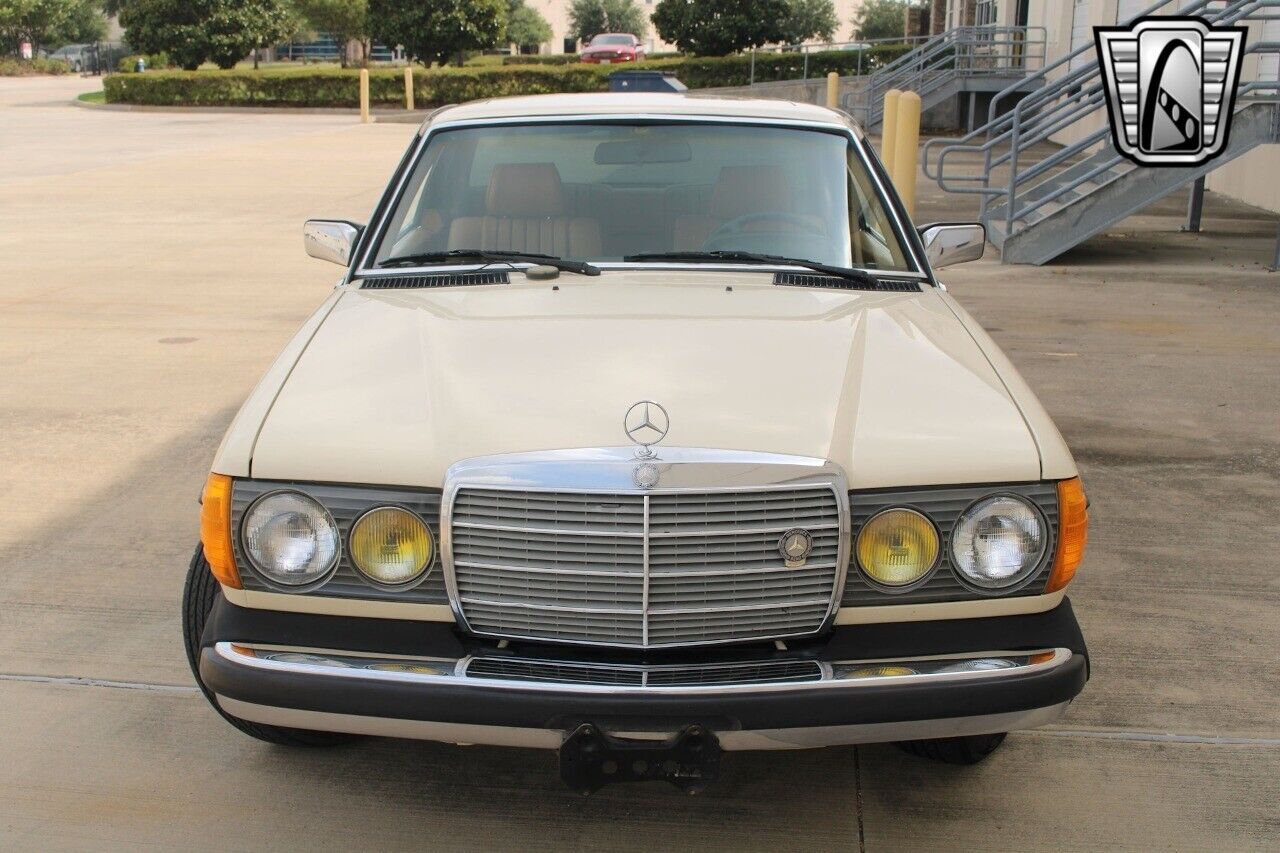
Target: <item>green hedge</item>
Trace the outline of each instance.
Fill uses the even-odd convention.
[[[161,70],[174,67],[167,53],[162,52],[156,54],[146,55],[132,54],[122,57],[117,64],[117,71],[121,73],[135,73],[137,60],[141,59],[145,60],[147,70]]]
[[[676,60],[677,65],[663,69],[674,71],[682,82],[690,88],[706,88],[750,85],[752,81],[752,60],[750,55],[736,55],[727,57],[687,58]],[[845,76],[873,71],[909,51],[910,45],[879,45],[860,51],[829,51],[808,54],[807,74],[808,78],[821,78],[833,71]],[[787,53],[783,54],[756,54],[754,64],[754,83],[803,79],[806,73],[805,54]]]
[[[566,53],[568,54],[545,54],[511,55],[501,57],[502,66],[523,65],[546,65],[557,66],[575,64],[580,62],[578,54]]]
[[[72,71],[70,64],[64,60],[57,60],[42,58],[38,58],[31,60],[25,60],[14,57],[6,57],[0,56],[0,76],[64,75]]]
[[[358,106],[359,91],[358,70],[329,69],[295,70],[170,71],[144,74],[115,75],[104,80],[107,102],[144,105],[342,107]],[[549,93],[598,91],[607,88],[607,78],[593,67],[551,68],[534,67],[415,69],[415,106],[426,108],[482,98]],[[402,69],[376,69],[370,71],[370,100],[373,105],[402,105],[404,93]]]
[[[353,69],[324,68],[278,69],[185,72],[169,71],[109,76],[105,82],[106,102],[169,106],[250,106],[351,107],[358,105],[358,72]],[[490,97],[607,90],[608,75],[620,67],[577,63],[568,65],[532,64],[454,68],[415,69],[415,103],[420,109]],[[649,60],[623,68],[660,70],[673,73],[690,89],[747,85],[751,78],[751,59],[747,55],[716,58],[670,58]],[[755,82],[800,79],[805,69],[804,56],[796,54],[760,54],[755,59]],[[370,71],[370,94],[373,105],[399,105],[403,103],[403,72],[399,69],[375,69]],[[835,51],[809,54],[808,77],[819,78],[834,70],[845,76],[858,70],[858,51]],[[908,50],[907,46],[877,46],[863,52],[861,68],[865,72],[880,67]]]
[[[751,70],[752,60],[749,54],[724,57],[683,57],[677,54],[654,54],[646,61],[635,65],[601,66],[608,69],[660,67],[673,72],[690,88],[701,88],[748,85],[752,80]],[[876,70],[909,50],[910,45],[878,45],[859,51],[827,51],[808,54],[808,77],[822,77],[833,70],[844,76]],[[755,82],[763,82],[801,79],[806,75],[805,55],[798,53],[758,53],[755,58]],[[579,65],[580,61],[576,54],[504,56],[503,66],[537,65],[550,66]]]

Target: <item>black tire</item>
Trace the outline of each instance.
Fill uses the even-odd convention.
[[[1007,733],[992,734],[897,742],[896,746],[906,753],[953,765],[972,765],[980,762],[996,751],[1004,741]]]
[[[353,735],[288,728],[250,722],[229,714],[220,707],[211,692],[202,681],[198,669],[201,637],[210,612],[222,594],[220,585],[212,575],[201,546],[197,545],[189,569],[184,588],[182,609],[184,642],[188,661],[196,681],[206,698],[217,712],[233,726],[248,735],[269,743],[288,746],[333,746],[356,739]]]

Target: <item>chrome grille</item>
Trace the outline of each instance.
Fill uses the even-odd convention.
[[[470,630],[488,635],[642,647],[753,640],[815,633],[824,625],[841,579],[841,505],[833,485],[778,486],[760,490],[617,492],[533,491],[467,486],[457,488],[448,514],[455,601]],[[777,548],[782,533],[797,527],[811,532],[814,549],[802,568],[786,568]]]

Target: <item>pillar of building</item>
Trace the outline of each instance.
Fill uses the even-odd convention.
[[[905,37],[912,38],[928,35],[929,6],[908,5],[906,9]]]
[[[929,7],[929,31],[930,35],[938,35],[945,31],[947,24],[946,18],[947,0],[930,0]]]

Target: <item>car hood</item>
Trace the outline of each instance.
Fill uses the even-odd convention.
[[[775,286],[765,272],[609,271],[595,279],[566,274],[553,282],[535,282],[513,273],[510,285],[407,290],[349,289],[337,299],[279,390],[252,448],[253,477],[439,487],[449,466],[460,459],[497,453],[628,445],[623,416],[636,401],[656,400],[669,412],[670,430],[661,446],[737,449],[830,459],[843,467],[853,488],[1034,480],[1042,475],[1038,448],[1017,405],[989,360],[939,292],[883,293]]]

